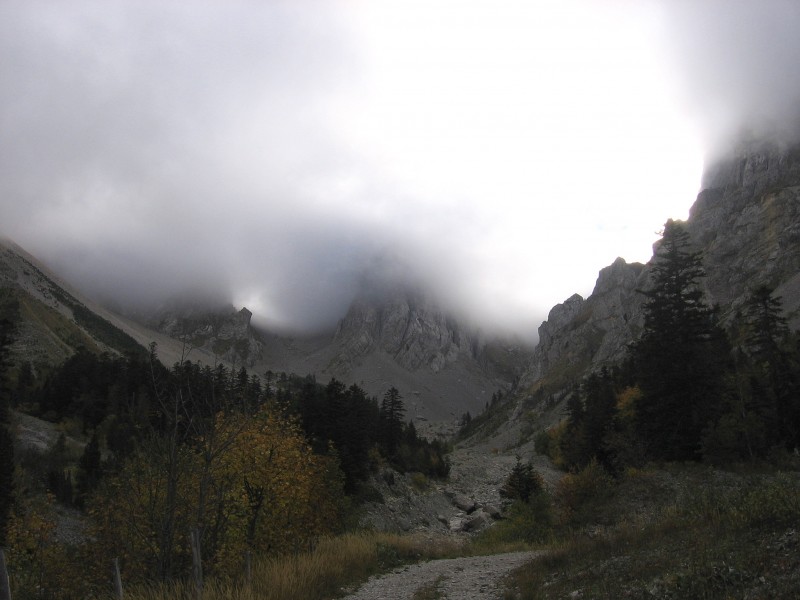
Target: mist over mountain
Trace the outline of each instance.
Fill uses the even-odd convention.
[[[91,296],[127,311],[154,311],[172,298],[194,296],[251,308],[256,323],[284,331],[333,331],[366,281],[378,278],[421,286],[445,306],[483,327],[534,337],[550,306],[577,290],[588,295],[596,272],[619,255],[631,262],[648,260],[655,233],[668,217],[683,218],[698,188],[702,152],[710,161],[742,135],[794,138],[799,92],[798,5],[787,1],[596,3],[574,1],[533,6],[486,3],[371,3],[308,5],[301,3],[195,3],[190,11],[178,4],[76,2],[71,4],[6,2],[0,8],[0,117],[4,133],[0,148],[0,229]]]
[[[745,0],[706,0],[699,2],[662,2],[665,47],[681,90],[682,97],[703,138],[707,163],[712,163],[740,150],[741,143],[756,140],[771,141],[785,146],[800,139],[800,75],[796,68],[800,61],[800,39],[796,34],[800,21],[800,4],[790,1],[752,2]]]

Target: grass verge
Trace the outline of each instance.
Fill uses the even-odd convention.
[[[461,545],[451,540],[377,533],[355,533],[321,540],[312,551],[289,556],[269,558],[254,561],[250,582],[215,579],[207,581],[202,592],[204,600],[307,600],[341,596],[373,574],[387,570],[399,565],[425,559],[451,557],[459,554]],[[125,600],[192,600],[197,596],[192,582],[184,581],[155,586],[151,585],[125,589]]]
[[[800,488],[797,475],[778,474],[739,478],[734,485],[709,485],[695,493],[685,493],[647,517],[620,519],[614,526],[598,531],[584,529],[565,531],[546,547],[544,555],[516,572],[505,598],[525,600],[572,597],[591,598],[701,598],[716,599],[739,598],[800,598],[800,535],[795,529],[800,521]]]

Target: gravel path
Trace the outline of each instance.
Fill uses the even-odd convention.
[[[389,573],[370,578],[358,591],[345,597],[344,600],[411,600],[416,592],[422,588],[430,589],[434,587],[439,593],[440,598],[455,600],[494,600],[503,598],[503,579],[513,570],[535,557],[535,552],[517,552],[495,555],[436,560],[403,567]]]

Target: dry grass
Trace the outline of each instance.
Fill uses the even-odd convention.
[[[321,540],[313,551],[287,556],[256,560],[253,566],[251,582],[214,579],[207,582],[203,591],[203,600],[307,600],[338,596],[365,580],[371,575],[404,563],[430,558],[450,557],[459,554],[461,546],[451,540],[377,533],[356,533]],[[189,582],[177,582],[165,585],[137,587],[125,590],[125,600],[192,600],[196,597],[193,585]]]

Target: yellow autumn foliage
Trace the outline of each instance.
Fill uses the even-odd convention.
[[[276,410],[264,408],[254,415],[218,414],[204,433],[190,444],[176,445],[163,438],[146,444],[125,463],[116,475],[106,478],[94,498],[91,506],[99,559],[106,561],[119,556],[126,579],[163,579],[189,573],[191,560],[188,535],[190,529],[200,529],[204,571],[237,575],[242,572],[245,554],[270,555],[306,549],[320,536],[337,530],[343,493],[341,477],[335,459],[314,454],[295,420],[283,416]]]

